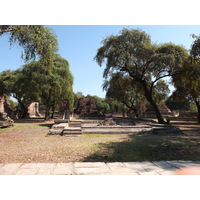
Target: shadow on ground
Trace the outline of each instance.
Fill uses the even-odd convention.
[[[164,136],[139,134],[135,135],[124,136],[123,140],[119,142],[100,143],[96,149],[99,149],[81,161],[90,162],[117,162],[150,161],[176,160],[189,160],[196,161],[200,160],[200,136],[185,136],[187,135]]]
[[[44,127],[48,127],[50,129],[54,123],[50,123],[52,124],[38,124],[39,126]]]

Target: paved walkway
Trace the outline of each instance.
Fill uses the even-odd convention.
[[[59,163],[20,163],[4,164],[0,164],[0,175],[173,175],[177,169],[188,166],[200,166],[200,161],[193,162],[189,161],[155,161],[153,162],[111,162],[107,163],[101,162],[81,162]]]

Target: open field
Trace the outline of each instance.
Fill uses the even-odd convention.
[[[0,163],[30,163],[49,162],[62,163],[66,162],[103,161],[114,162],[121,161],[125,162],[138,161],[178,160],[200,160],[200,125],[193,121],[173,121],[172,124],[182,129],[185,135],[173,136],[141,135],[136,135],[132,136],[123,134],[114,135],[86,134],[78,137],[52,136],[46,137],[49,129],[54,122],[44,122],[41,120],[34,120],[20,120],[16,121],[15,126],[7,129],[0,129]]]

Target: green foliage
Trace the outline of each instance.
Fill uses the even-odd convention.
[[[68,99],[70,108],[72,110],[74,102],[73,89],[72,90],[73,81],[73,77],[69,69],[69,65],[68,61],[58,55],[54,55],[53,60],[53,66],[50,70],[45,67],[41,61],[34,61],[30,63],[23,66],[22,68],[18,69],[14,72],[7,71],[0,74],[0,80],[3,83],[1,88],[4,93],[8,90],[6,89],[9,88],[8,92],[13,94],[13,95],[18,101],[23,108],[27,108],[28,105],[33,101],[38,101],[44,103],[46,106],[46,118],[48,118],[50,114],[50,108],[54,107],[54,108],[58,107],[63,99]]]
[[[100,66],[105,62],[106,66],[103,76],[106,80],[110,77],[117,72],[124,76],[128,76],[132,79],[134,84],[136,83],[140,85],[142,91],[147,100],[153,107],[160,123],[165,123],[159,111],[158,107],[154,98],[153,97],[154,89],[156,84],[160,79],[171,76],[179,72],[182,67],[185,60],[188,57],[187,52],[183,47],[177,45],[171,44],[165,44],[158,46],[152,44],[149,36],[144,32],[140,30],[128,29],[123,29],[119,36],[112,36],[108,37],[102,41],[103,46],[99,48],[95,57],[95,59]]]
[[[107,91],[106,96],[106,97],[117,101],[120,102],[125,105],[128,109],[132,109],[136,114],[136,116],[138,116],[138,112],[136,108],[136,105],[142,101],[144,101],[144,96],[139,85],[135,82],[134,84],[133,80],[128,76],[122,76],[121,73],[113,73],[110,80],[108,82],[107,79],[104,83],[103,88]],[[117,107],[122,107],[118,105]]]
[[[0,73],[0,95],[1,95],[5,94],[10,95],[12,91],[11,89],[14,83],[15,79],[15,72],[9,70],[5,70],[7,71],[2,71],[4,72]]]
[[[13,101],[14,100],[9,99],[9,103],[10,103],[12,107],[17,107],[18,105],[18,103]]]
[[[175,111],[189,111],[190,109],[190,102],[187,100],[179,101],[181,100],[175,100],[177,99],[173,96],[175,95],[171,95],[165,102],[166,105],[170,110]]]
[[[16,43],[23,48],[22,57],[24,59],[27,61],[32,60],[37,58],[38,59],[47,67],[53,66],[52,65],[52,60],[53,54],[57,52],[58,50],[58,44],[56,36],[52,31],[51,29],[41,25],[0,25],[0,36],[4,34],[9,34],[10,36],[10,45],[16,44]]]
[[[85,95],[82,94],[82,92],[76,92],[78,93],[74,93],[74,108],[76,108],[78,104],[78,100]]]
[[[88,94],[86,97],[92,98],[95,99],[97,111],[103,114],[109,113],[110,111],[110,107],[108,103],[106,102],[104,98],[101,98],[97,96],[93,96]]]
[[[155,100],[158,105],[162,105],[165,101],[167,98],[170,91],[168,86],[164,80],[160,80],[155,84],[153,92],[153,96]]]

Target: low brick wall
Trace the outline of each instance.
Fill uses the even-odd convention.
[[[144,126],[122,126],[94,126],[92,127],[82,126],[82,133],[85,134],[136,134],[140,132],[147,131],[151,131],[152,129],[153,128],[147,125],[142,125]]]

